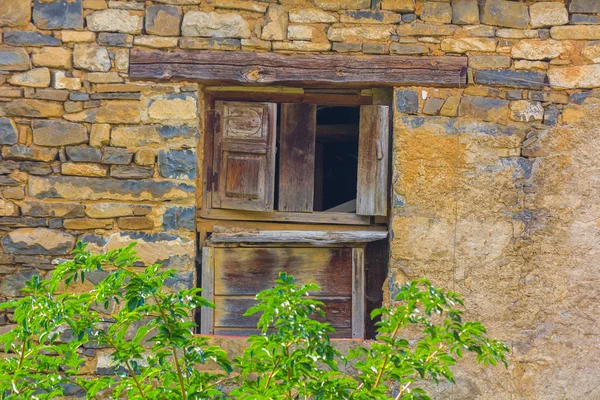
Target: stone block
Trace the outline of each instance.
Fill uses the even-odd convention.
[[[173,207],[166,210],[163,216],[163,230],[167,231],[172,230],[179,230],[181,229],[191,231],[195,231],[195,211],[196,211],[194,207]]]
[[[94,32],[114,32],[132,34],[139,34],[142,32],[143,24],[143,17],[131,13],[126,10],[110,9],[105,9],[107,10],[96,11],[90,14],[86,17],[88,29]]]
[[[508,114],[510,101],[485,97],[473,96],[464,96],[460,102],[459,111],[459,117],[467,117],[490,122],[501,122],[505,120]]]
[[[88,217],[93,218],[110,218],[128,216],[134,216],[134,206],[130,204],[122,203],[98,203],[96,204],[89,204],[85,206],[85,213]]]
[[[94,45],[82,44],[75,44],[73,52],[73,60],[76,68],[92,71],[108,72],[111,67],[111,61],[107,49],[104,47]]]
[[[444,103],[444,99],[431,97],[427,98],[424,104],[423,108],[422,113],[428,115],[437,115],[439,114]]]
[[[47,30],[58,29],[83,29],[83,15],[82,0],[35,0],[33,8],[33,22],[38,28]]]
[[[401,113],[414,114],[418,114],[418,96],[416,92],[412,90],[397,90],[395,94],[395,103],[396,111]]]
[[[145,23],[146,33],[153,35],[166,36],[179,36],[181,32],[182,10],[178,7],[163,5],[156,5],[146,7],[146,16]]]
[[[54,202],[50,203],[34,201],[26,201],[21,204],[21,211],[24,216],[40,217],[63,218],[69,218],[84,217],[84,208],[83,204],[62,202]]]
[[[120,33],[116,33],[102,32],[98,34],[98,44],[100,45],[114,47],[131,47],[133,44],[134,37],[131,35]]]
[[[277,40],[281,41],[286,39],[288,26],[288,14],[283,6],[275,4],[270,4],[266,13],[264,25],[262,29],[261,40]]]
[[[438,25],[422,23],[413,23],[409,24],[402,24],[397,27],[396,32],[400,37],[413,36],[419,37],[423,36],[427,37],[434,36],[450,36],[454,34],[458,27],[450,25]]]
[[[519,2],[503,0],[483,0],[480,9],[480,16],[481,22],[485,24],[512,28],[523,29],[527,28],[530,20],[528,8],[526,4]]]
[[[13,46],[27,46],[31,47],[54,46],[61,46],[61,40],[55,37],[32,31],[27,31],[7,30],[3,32],[4,43]]]
[[[415,0],[382,0],[381,5],[382,10],[388,10],[397,12],[408,13],[413,13],[416,9]]]
[[[444,103],[440,111],[440,115],[450,117],[456,117],[458,114],[458,110],[460,101],[460,97],[456,95],[452,95],[447,98]]]
[[[5,251],[10,254],[47,255],[61,255],[69,253],[74,247],[75,243],[75,237],[67,233],[59,231],[43,228],[23,228],[13,230],[2,237],[2,245]]]
[[[31,4],[29,1],[17,0],[3,0],[0,3],[0,27],[13,27],[26,25],[29,23],[31,15]]]
[[[114,226],[114,221],[110,219],[100,219],[80,218],[75,219],[66,219],[62,222],[65,229],[74,230],[80,230],[103,229],[110,229]]]
[[[102,101],[100,107],[85,110],[79,113],[65,115],[64,118],[70,121],[77,122],[127,124],[136,124],[141,122],[141,114],[140,103],[137,101],[126,101],[109,100],[105,101]]]
[[[259,3],[255,1],[235,0],[218,0],[220,1],[214,4],[216,8],[228,9],[241,10],[249,11],[259,13],[265,13],[268,7],[263,2]],[[281,4],[285,4],[282,0]]]
[[[68,101],[64,103],[64,108],[67,113],[74,113],[82,111],[84,108],[84,103],[80,102],[76,102]]]
[[[178,46],[178,38],[174,37],[147,36],[136,36],[134,39],[134,45],[143,47],[156,48],[174,48]]]
[[[72,51],[69,49],[58,47],[44,47],[40,49],[34,49],[31,56],[32,62],[35,66],[64,69],[72,69]]]
[[[565,67],[553,67],[548,70],[548,76],[550,84],[553,88],[562,89],[592,88],[596,88],[600,86],[600,64],[594,64],[592,65],[573,66]]]
[[[569,11],[572,13],[600,13],[600,1],[596,0],[572,0],[569,5]]]
[[[35,120],[33,123],[33,141],[36,145],[52,147],[72,145],[75,144],[88,143],[88,135],[85,127],[79,124],[61,121],[49,120]]]
[[[26,50],[20,48],[18,49],[0,48],[0,71],[22,71],[27,70],[31,68],[31,64],[29,56]]]
[[[546,76],[546,74],[541,72],[529,71],[494,70],[480,70],[475,72],[475,82],[479,84],[495,86],[504,86],[508,87],[539,90],[543,88]]]
[[[10,84],[18,86],[22,86],[36,88],[45,88],[49,87],[50,83],[50,70],[47,68],[38,68],[24,72],[12,75],[9,81]]]
[[[60,36],[63,42],[68,43],[75,43],[94,42],[96,39],[96,35],[94,32],[82,31],[62,31]]]
[[[358,43],[345,43],[337,42],[332,44],[332,50],[338,52],[342,53],[353,52],[360,52],[362,48],[362,44]]]
[[[241,15],[232,13],[223,13],[194,11],[190,11],[185,14],[182,25],[182,35],[187,36],[212,37],[229,38],[248,38],[251,36],[250,27],[247,21]]]
[[[552,104],[548,106],[547,106],[544,111],[543,124],[551,126],[556,124],[558,121],[559,114],[559,110],[557,106],[556,106]]]
[[[550,33],[552,38],[558,40],[600,40],[600,26],[594,25],[570,25],[568,26],[556,26],[551,28]]]
[[[34,99],[16,99],[0,105],[0,110],[3,110],[6,116],[14,116],[38,118],[42,118],[61,117],[64,112],[63,107],[61,103],[47,101]]]
[[[503,56],[473,55],[468,58],[468,64],[469,68],[478,69],[501,69],[510,68],[511,64],[511,57],[507,56]]]
[[[183,37],[179,39],[179,46],[184,49],[214,50],[234,51],[241,49],[241,41],[248,41],[264,43],[268,43],[270,48],[270,42],[266,42],[256,38],[250,39],[238,39],[216,38]]]
[[[529,7],[529,11],[531,20],[530,24],[534,28],[538,28],[559,25],[563,25],[569,23],[569,15],[565,6],[563,3],[551,2],[542,2],[533,4]]]
[[[102,162],[106,164],[119,164],[121,165],[128,164],[131,162],[133,154],[131,150],[120,148],[108,147],[105,148],[103,153]]]
[[[291,9],[289,12],[289,18],[290,22],[295,23],[305,23],[309,24],[316,23],[326,23],[326,24],[338,22],[339,18],[336,14],[329,13],[320,9],[312,8],[298,8],[296,9]]]
[[[600,18],[598,15],[580,14],[571,14],[569,18],[569,19],[570,24],[577,25],[575,24],[591,25],[600,23]]]
[[[345,11],[341,12],[340,21],[342,23],[376,24],[398,24],[401,20],[401,15],[393,12],[388,11],[366,10],[361,10],[357,11]]]
[[[97,147],[101,147],[109,144],[110,140],[110,133],[111,129],[110,125],[106,124],[93,124],[90,133],[90,146]]]
[[[287,32],[287,38],[290,40],[313,40],[314,30],[313,26],[304,25],[289,25]]]
[[[15,217],[19,215],[19,207],[14,203],[10,201],[0,198],[0,217]]]
[[[544,109],[541,103],[536,101],[518,100],[510,103],[510,118],[515,121],[523,122],[542,121],[544,114]]]
[[[102,156],[102,151],[98,148],[83,146],[67,146],[65,150],[67,156],[70,161],[75,162],[80,162],[97,163],[101,162]]]
[[[147,167],[136,165],[116,165],[111,167],[110,172],[110,176],[115,178],[124,179],[136,179],[151,178],[154,173],[154,169],[151,167]]]
[[[139,165],[148,166],[154,165],[156,157],[153,151],[149,149],[140,149],[135,153],[134,158],[134,162]]]
[[[193,179],[196,177],[197,165],[197,157],[195,152],[191,150],[171,150],[169,151],[163,150],[158,153],[158,167],[160,175],[165,178],[182,179]]]
[[[61,164],[61,175],[74,176],[99,177],[103,177],[107,176],[108,172],[108,167],[100,164],[92,163],[75,163],[65,162]]]
[[[513,58],[532,60],[547,60],[559,57],[564,54],[569,52],[570,48],[569,44],[562,41],[549,39],[547,40],[521,40],[512,47],[511,54]]]
[[[495,52],[496,50],[496,40],[491,38],[484,38],[469,37],[465,38],[457,38],[459,39],[452,38],[444,39],[441,44],[442,50],[446,52],[460,53],[464,53],[468,51]]]
[[[529,91],[529,99],[541,102],[546,102],[562,104],[568,104],[570,100],[568,94],[560,92],[544,91]]]
[[[111,138],[111,145],[119,147],[141,147],[154,144],[161,144],[184,145],[190,147],[196,147],[199,132],[197,128],[192,126],[146,125],[143,126],[118,126],[113,128]]]
[[[314,0],[316,7],[325,10],[335,11],[340,10],[368,9],[370,8],[371,4],[371,0]]]
[[[329,43],[320,43],[305,41],[293,41],[291,42],[273,42],[272,47],[274,51],[306,52],[326,52],[330,50],[332,45]]]
[[[80,78],[69,77],[65,71],[56,71],[52,73],[53,77],[52,82],[55,89],[80,90],[82,86],[82,83]]]
[[[17,143],[18,135],[17,127],[15,123],[9,119],[0,117],[0,145],[12,145]]]
[[[451,4],[452,8],[452,24],[479,24],[479,8],[476,0],[452,0]]]
[[[420,44],[403,44],[393,42],[390,47],[391,54],[408,55],[414,55],[427,54],[430,52],[430,48],[428,46]]]
[[[589,42],[584,44],[581,51],[582,56],[594,63],[600,63],[600,41]]]
[[[427,1],[423,3],[423,7],[421,13],[421,19],[424,21],[429,23],[444,24],[450,23],[452,20],[452,7],[449,3],[441,2]]]
[[[2,147],[2,157],[9,160],[21,160],[42,161],[46,162],[55,160],[59,150],[55,148],[48,148],[28,146],[19,144],[8,147]]]
[[[157,120],[192,120],[197,118],[197,104],[196,95],[189,93],[175,93],[151,99],[148,104],[147,112],[149,118]]]
[[[357,26],[349,27],[342,27],[334,25],[328,29],[327,36],[330,41],[337,42],[344,42],[348,40],[354,40],[361,41],[365,40],[382,41],[389,40],[393,30],[392,27],[385,25]]]
[[[154,228],[154,222],[151,218],[147,217],[138,217],[135,216],[131,217],[122,217],[118,219],[117,224],[120,229],[127,230],[149,230]]]
[[[35,276],[40,276],[39,272],[32,268],[21,268],[18,273],[7,275],[3,275],[0,281],[0,295],[4,296],[17,297],[26,295],[20,291],[25,288],[25,282],[29,281]],[[11,325],[6,326],[2,326],[2,328],[11,327]],[[2,332],[3,334],[7,332]]]

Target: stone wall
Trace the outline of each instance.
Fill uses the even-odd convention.
[[[439,397],[473,399],[600,398],[598,336],[599,169],[599,97],[594,89],[600,86],[600,0],[545,1],[465,0],[439,1],[389,0],[167,0],[143,1],[72,0],[1,0],[0,5],[0,296],[17,296],[25,278],[51,273],[54,260],[66,256],[78,239],[89,241],[95,249],[116,247],[136,239],[143,262],[164,262],[180,271],[173,287],[194,285],[195,230],[194,219],[200,186],[202,86],[194,82],[135,82],[128,79],[129,50],[133,47],[352,54],[428,55],[467,55],[469,85],[460,88],[406,87],[395,89],[392,240],[388,294],[409,277],[427,276],[436,283],[465,294],[472,316],[480,319],[513,348],[509,370],[465,368],[458,375],[459,385],[437,387]],[[106,371],[106,357],[90,358],[89,371]],[[0,330],[10,329],[10,314],[1,314]]]

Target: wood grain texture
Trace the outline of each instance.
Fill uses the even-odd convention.
[[[365,260],[364,249],[360,248],[354,248],[352,251],[352,329],[352,337],[363,339],[365,335]]]
[[[221,229],[217,226],[207,242],[212,245],[222,243],[278,243],[309,244],[313,246],[337,244],[338,245],[348,244],[365,243],[387,239],[387,232],[383,231],[315,231],[287,230],[229,229]]]
[[[386,216],[388,205],[388,176],[389,154],[389,107],[380,105],[367,105],[361,106],[360,113],[357,194],[357,215]]]
[[[322,224],[366,225],[371,225],[371,217],[365,216],[347,213],[323,212],[306,213],[284,212],[248,212],[240,210],[232,210],[211,208],[201,209],[200,214],[203,218],[227,220],[254,221],[287,222],[292,222]]]
[[[261,53],[242,52],[190,51],[176,50],[168,51],[133,48],[130,54],[130,65],[129,74],[130,78],[166,80],[176,79],[199,80],[207,84],[259,84],[313,86],[332,86],[359,87],[413,85],[422,85],[454,87],[466,84],[466,74],[460,74],[467,68],[467,58],[460,56],[423,57],[397,56],[356,56],[334,55]]]
[[[279,164],[279,199],[278,210],[294,212],[313,212],[315,165],[316,123],[317,109],[316,104],[296,103],[282,103],[281,108],[280,137]]]
[[[248,328],[215,328],[213,334],[222,336],[243,337],[247,337],[253,335],[259,335],[261,332],[255,328],[254,329]],[[352,328],[341,328],[337,327],[335,333],[331,333],[329,336],[332,338],[343,339],[347,339],[352,337]],[[268,332],[269,333],[275,332],[271,328]]]
[[[202,281],[202,290],[201,294],[207,301],[214,302],[214,257],[213,259],[214,249],[205,246],[202,250],[202,273],[201,277]],[[200,332],[202,334],[213,334],[214,318],[214,309],[209,307],[202,307],[200,312],[201,317]]]

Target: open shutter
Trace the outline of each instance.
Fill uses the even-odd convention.
[[[389,107],[378,105],[362,105],[360,111],[358,166],[357,199],[357,215],[386,216],[388,206],[387,201],[388,197],[389,133]]]
[[[275,103],[261,103],[216,101],[216,107],[219,116],[215,129],[215,146],[212,178],[212,207],[219,208],[258,211],[273,211],[274,195],[275,163],[275,147],[277,109]]]
[[[317,104],[297,103],[286,103],[281,105],[280,155],[279,186],[279,202],[278,207],[279,211],[302,212],[313,212],[315,164],[316,124]]]

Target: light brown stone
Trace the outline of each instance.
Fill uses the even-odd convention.
[[[136,152],[134,157],[134,161],[137,165],[148,166],[154,165],[156,157],[153,151],[149,149],[141,149]]]
[[[97,147],[101,147],[109,144],[110,140],[111,126],[107,124],[93,124],[91,128],[90,135],[90,146]]]
[[[82,31],[62,31],[60,34],[62,41],[66,43],[77,43],[94,42],[96,39],[96,35],[94,32]]]
[[[254,39],[227,39],[209,38],[187,37],[183,37],[179,39],[179,47],[186,49],[211,50],[217,50],[230,51],[239,50],[241,46],[241,41],[260,41],[260,39],[252,38]]]
[[[496,29],[496,36],[501,38],[512,39],[538,39],[539,35],[537,30],[533,30],[511,29]]]
[[[452,6],[448,3],[441,2],[425,1],[421,13],[421,19],[427,23],[446,24],[452,22]]]
[[[530,5],[529,10],[531,20],[530,25],[535,28],[545,27],[559,25],[563,25],[569,23],[569,14],[564,4],[556,2],[541,2]]]
[[[65,71],[56,71],[52,73],[53,77],[53,87],[56,89],[79,90],[80,90],[82,86],[82,82],[80,78],[67,77]]]
[[[73,163],[67,162],[61,164],[61,174],[64,175],[82,176],[97,177],[103,177],[107,176],[108,171],[108,167],[104,165],[91,163]]]
[[[58,47],[44,47],[42,48],[33,50],[31,58],[33,65],[40,67],[44,67],[66,69],[72,69],[72,53],[70,49]]]
[[[86,143],[88,142],[88,136],[85,126],[79,124],[61,121],[47,120],[37,120],[33,122],[33,142],[37,145],[51,147],[63,146]]]
[[[370,0],[314,0],[316,7],[325,10],[337,10],[360,9],[370,9]]]
[[[420,23],[413,23],[411,24],[403,24],[399,25],[396,31],[397,34],[402,37],[409,36],[407,37],[414,36],[418,37],[425,36],[450,36],[454,34],[458,27],[451,25],[439,25]]]
[[[526,4],[519,2],[503,0],[486,0],[480,7],[480,14],[481,22],[488,25],[493,25],[519,29],[523,29],[527,27],[529,22],[529,14],[528,7]]]
[[[268,7],[263,3],[254,1],[238,0],[219,0],[215,5],[216,8],[229,9],[243,10],[255,12],[260,13],[265,13]]]
[[[20,144],[12,146],[4,146],[2,149],[2,157],[6,159],[15,160],[21,160],[40,161],[47,162],[55,160],[59,149],[53,148],[48,148],[33,146],[27,146]]]
[[[550,84],[553,88],[562,89],[589,88],[593,88],[600,87],[600,64],[595,64],[593,65],[588,65],[565,67],[553,67],[549,69],[547,73]]]
[[[490,52],[494,52],[496,49],[496,40],[489,38],[463,38],[459,39],[449,38],[443,40],[441,44],[442,50],[446,52],[463,53],[470,51]]]
[[[288,14],[283,6],[275,4],[269,5],[267,13],[265,17],[265,22],[262,30],[261,39],[266,40],[285,40],[287,35],[288,21]]]
[[[22,73],[12,75],[10,79],[9,78],[9,83],[13,85],[30,87],[39,88],[44,88],[49,87],[50,83],[50,70],[47,68],[38,68]]]
[[[377,41],[388,40],[393,31],[392,27],[384,25],[378,25],[376,26],[363,26],[343,27],[333,26],[328,29],[327,36],[330,41],[339,42],[356,40],[360,41],[365,40],[373,40]]]
[[[64,112],[62,104],[55,102],[31,99],[16,99],[4,104],[0,103],[0,110],[3,110],[7,116],[38,117],[61,117]]]
[[[509,56],[479,55],[473,55],[468,58],[468,67],[476,69],[501,69],[510,68],[512,60]]]
[[[80,44],[76,44],[73,51],[73,58],[75,67],[83,70],[105,72],[109,71],[111,67],[111,63],[107,49],[104,47],[94,45]]]
[[[80,230],[103,229],[112,229],[114,222],[112,219],[100,219],[80,218],[75,219],[66,219],[62,222],[65,229],[74,230]]]
[[[67,233],[45,228],[21,228],[13,230],[5,235],[2,239],[2,244],[4,248],[8,253],[25,254],[66,254],[73,249],[75,242],[75,237]]]
[[[136,36],[134,40],[134,45],[145,47],[156,48],[172,48],[177,47],[178,43],[178,37],[171,37],[149,36]]]
[[[542,41],[536,40],[522,40],[520,41],[512,47],[511,54],[513,58],[532,60],[545,60],[559,57],[570,50],[569,44],[562,41],[558,41],[550,39]]]
[[[90,14],[86,17],[88,29],[95,32],[117,32],[131,34],[137,34],[141,33],[143,25],[143,18],[125,10],[108,9],[106,10],[96,11]]]
[[[287,38],[290,40],[312,40],[314,33],[314,28],[310,26],[304,25],[288,25]]]
[[[382,0],[381,4],[382,10],[389,10],[399,12],[406,12],[404,13],[414,12],[416,8],[415,0]]]
[[[31,14],[31,5],[29,1],[17,0],[2,0],[0,3],[0,27],[14,27],[24,25],[30,22]]]
[[[549,62],[539,61],[519,60],[515,60],[513,65],[515,70],[536,70],[543,71],[547,70],[549,66]]]
[[[551,28],[550,33],[552,38],[558,40],[600,40],[600,25],[570,25],[568,26],[556,26]]]
[[[523,122],[538,121],[542,121],[544,114],[544,109],[541,104],[542,103],[536,101],[518,100],[510,103],[510,118],[515,121]]]
[[[337,15],[324,11],[320,9],[312,8],[302,8],[300,9],[291,9],[289,12],[289,18],[290,22],[295,23],[333,23],[337,22],[339,18]]]
[[[182,27],[182,35],[187,36],[212,37],[225,38],[248,38],[251,36],[250,27],[247,21],[241,15],[232,13],[203,12],[199,11],[188,11],[184,17]]]
[[[85,213],[88,217],[93,218],[109,218],[129,216],[134,216],[134,208],[131,204],[123,203],[99,203],[97,204],[89,204],[85,206]]]
[[[4,217],[17,216],[19,215],[19,207],[14,203],[0,198],[0,217]]]
[[[117,224],[120,229],[129,230],[146,230],[154,228],[154,222],[151,218],[147,217],[139,217],[123,217],[118,219]]]
[[[95,10],[102,10],[108,8],[108,5],[106,0],[83,0],[82,4],[84,9]]]
[[[319,43],[307,41],[293,41],[291,42],[273,42],[272,45],[273,50],[278,51],[288,51],[311,52],[325,52],[331,49],[331,43]]]
[[[107,101],[102,101],[100,107],[89,109],[79,113],[65,115],[64,118],[70,121],[77,122],[104,123],[110,123],[135,124],[141,122],[141,112],[140,103],[137,101],[127,101],[109,100]]]
[[[582,56],[583,56],[594,63],[600,63],[600,41],[595,41],[593,42],[589,42],[584,45],[581,51]]]

